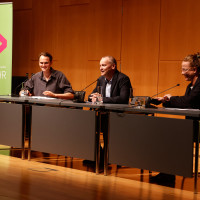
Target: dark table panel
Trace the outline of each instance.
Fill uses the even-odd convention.
[[[193,173],[193,139],[194,127],[193,120],[177,119],[173,119],[131,114],[110,113],[110,123],[109,146],[109,162],[116,164],[143,169],[184,176],[187,177],[192,177]]]
[[[4,103],[0,103],[0,144],[16,147],[22,147],[22,105],[18,104]]]
[[[43,152],[54,153],[60,155],[65,155],[73,157],[91,160],[95,161],[95,127],[96,129],[95,114],[97,114],[93,111],[86,111],[79,109],[71,109],[54,107],[42,106],[38,106],[32,105],[32,134],[31,149],[34,150]]]

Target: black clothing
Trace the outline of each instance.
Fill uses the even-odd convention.
[[[191,83],[187,86],[186,91],[184,96],[173,96],[169,99],[171,100],[164,103],[163,104],[164,107],[184,108],[187,108],[200,109],[200,76],[199,76],[195,84],[191,90],[191,88],[192,84]]]
[[[111,90],[111,97],[105,97],[105,91],[107,82],[104,76],[102,76],[97,80],[97,84],[95,89],[94,89],[92,93],[93,93],[97,92],[97,88],[98,86],[102,86],[103,94],[103,103],[123,104],[127,104],[129,100],[130,92],[130,88],[132,88],[130,80],[128,76],[116,70],[114,74],[112,79]],[[88,98],[89,101],[92,101],[90,100],[92,99]]]

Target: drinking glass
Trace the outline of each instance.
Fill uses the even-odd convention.
[[[133,103],[133,88],[130,88],[129,101],[129,102],[130,107]]]
[[[102,86],[97,86],[97,93],[98,93],[96,101],[97,104],[103,104],[103,97],[102,90]]]
[[[23,97],[28,96],[28,90],[24,89],[22,89],[20,93],[20,96]]]

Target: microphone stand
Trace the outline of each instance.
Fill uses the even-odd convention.
[[[80,91],[83,91],[96,82],[98,79],[94,81],[83,89]]]
[[[163,91],[152,96],[151,98],[158,95],[159,94],[160,94],[171,89],[175,87],[180,86],[180,84],[178,84],[176,85],[171,87]]]
[[[157,105],[161,104],[161,102],[156,99],[152,99],[152,97],[157,96],[157,95],[169,90],[175,87],[180,86],[180,84],[176,84],[176,85],[171,87],[167,89],[152,96],[148,98],[148,99],[145,106],[146,107],[151,108],[149,107],[153,107],[157,108],[154,106],[149,104],[152,104],[150,103]]]
[[[21,88],[25,87],[24,86],[24,84],[28,79],[29,81],[28,72],[26,75],[27,78],[22,82],[18,85],[16,87],[14,91],[14,94],[11,95],[15,96],[19,96],[19,95],[15,93],[17,93],[17,89],[21,86],[23,86]],[[30,78],[33,78],[31,77],[35,74],[33,73],[32,73]]]
[[[17,93],[17,89],[22,86],[23,88],[23,84],[30,78],[26,78],[28,79],[24,79],[26,80],[22,82],[18,85],[16,87],[14,91],[14,94],[11,95],[17,96],[19,95],[15,93]]]
[[[99,79],[97,79],[91,83],[83,89],[80,91],[75,91],[74,98],[74,100],[73,101],[77,103],[83,103],[84,102],[85,94],[87,92],[83,91],[86,89],[97,81]]]

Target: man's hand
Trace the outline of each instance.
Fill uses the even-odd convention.
[[[99,94],[100,93],[92,93],[90,98],[92,101],[92,103],[96,103],[97,98]]]
[[[47,96],[55,98],[56,96],[56,94],[50,91],[45,91],[42,93],[46,96]]]
[[[32,96],[32,94],[27,90],[21,90],[19,94],[19,96]]]

